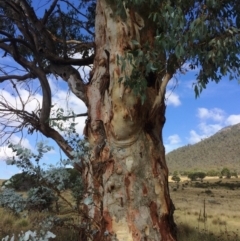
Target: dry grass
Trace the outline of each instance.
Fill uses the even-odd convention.
[[[179,241],[188,241],[202,240],[213,241],[217,240],[222,241],[240,241],[240,230],[239,226],[240,220],[240,204],[239,200],[240,194],[240,189],[231,190],[221,187],[214,187],[210,186],[220,180],[215,178],[216,179],[209,179],[204,182],[209,184],[209,188],[198,188],[194,187],[194,183],[190,183],[182,189],[182,182],[177,191],[171,191],[171,196],[175,205],[175,220],[179,228]],[[240,182],[238,179],[231,179],[229,180],[225,179],[221,182],[230,182],[228,183]],[[170,182],[170,191],[177,185]],[[205,201],[205,219],[204,216],[204,199]],[[191,232],[191,239],[188,237]]]
[[[0,240],[8,235],[16,234],[15,236],[23,231],[24,232],[30,230],[34,230],[38,231],[40,229],[39,224],[44,220],[50,215],[58,216],[61,218],[69,219],[70,226],[73,226],[78,223],[80,218],[75,211],[74,214],[71,209],[66,203],[66,202],[60,199],[58,205],[60,211],[57,215],[55,205],[51,208],[53,209],[52,213],[47,212],[29,211],[30,212],[24,211],[20,215],[16,216],[12,214],[8,211],[0,207]],[[65,241],[67,240],[72,241],[76,241],[79,234],[76,230],[70,228],[72,232],[69,232],[69,226],[67,227],[64,226],[54,227],[51,231],[57,235],[56,241]],[[69,202],[73,203],[71,195],[69,190],[63,193],[64,198]],[[20,193],[26,195],[26,194],[27,193]]]
[[[208,181],[210,187],[206,188],[198,188],[194,186],[194,183],[190,183],[182,189],[183,182],[181,182],[177,191],[172,191],[176,184],[174,183],[170,183],[171,196],[176,208],[174,216],[178,227],[178,233],[179,241],[240,241],[240,229],[239,225],[240,221],[240,204],[239,200],[240,194],[240,189],[231,190],[221,187],[216,187],[212,188],[210,184],[218,182],[220,180],[211,178],[204,181],[205,185]],[[25,218],[23,213],[18,217],[14,216],[2,208],[0,208],[0,240],[7,235],[14,232],[16,234],[22,231],[33,230],[38,230],[39,224],[49,213],[32,212],[28,212]],[[78,236],[77,231],[73,229],[69,232],[69,228],[64,227],[55,227],[53,231],[58,237],[54,240],[63,241],[76,241]],[[68,207],[64,201],[59,201],[59,206],[60,212],[59,217],[64,218],[70,217],[71,219],[70,223],[73,225],[79,223],[80,217],[77,215],[72,213],[70,207]],[[70,192],[66,191],[63,195],[70,203],[73,203]],[[227,180],[225,179],[221,182],[230,182],[228,183],[240,182],[238,179],[233,179]],[[205,219],[204,216],[204,199],[205,201]],[[54,206],[52,210],[56,210]]]

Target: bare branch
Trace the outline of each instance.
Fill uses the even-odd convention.
[[[63,0],[61,1],[64,2],[68,5],[72,7],[76,12],[86,18],[87,18],[87,16],[81,12],[72,4],[71,3],[71,2]]]
[[[54,0],[48,11],[46,11],[43,18],[42,19],[42,24],[45,25],[48,20],[49,17],[52,13],[57,4],[58,0]]]
[[[161,104],[165,94],[166,88],[166,87],[168,83],[172,77],[174,75],[167,73],[166,73],[160,82],[161,82],[160,89],[159,87],[158,93],[152,106],[152,108],[150,112],[150,118],[148,119],[152,119],[155,116],[157,111]]]
[[[0,82],[4,82],[6,80],[10,80],[15,79],[19,81],[28,80],[26,79],[32,78],[36,78],[36,76],[35,76],[31,73],[26,74],[21,76],[19,75],[12,75],[0,76]]]
[[[71,58],[65,59],[62,58],[47,52],[43,55],[49,60],[55,64],[59,64],[72,65],[84,66],[88,65],[93,64],[94,56],[95,55],[92,55],[86,58],[80,59],[75,59]]]
[[[49,121],[56,120],[63,120],[79,117],[83,117],[88,116],[88,113],[81,113],[83,114],[79,114],[68,116],[63,116],[60,118],[50,118]]]
[[[27,42],[20,38],[15,38],[11,37],[9,38],[5,38],[0,40],[0,43],[10,42],[13,43],[20,43],[24,45],[31,50],[34,51],[33,47],[27,43]]]

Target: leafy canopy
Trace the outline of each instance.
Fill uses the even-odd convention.
[[[114,0],[105,0],[114,11],[115,17],[120,17],[124,21],[129,11],[135,12],[144,19],[145,26],[140,31],[140,39],[132,39],[131,48],[126,50],[126,56],[119,56],[118,61],[120,65],[132,64],[133,68],[131,76],[127,76],[124,80],[129,87],[145,101],[147,87],[153,86],[158,89],[163,85],[163,77],[167,74],[171,77],[178,72],[183,73],[190,69],[196,69],[196,75],[195,92],[197,97],[210,81],[219,82],[224,75],[232,79],[239,79],[240,69],[240,41],[239,37],[240,25],[240,5],[239,0],[157,0]],[[23,85],[31,94],[39,91],[34,80],[38,79],[43,98],[41,109],[36,110],[37,115],[26,111],[24,102],[21,109],[10,108],[6,100],[0,102],[2,112],[0,118],[6,120],[1,129],[1,137],[12,127],[9,123],[13,120],[12,113],[21,119],[20,124],[14,129],[21,130],[28,127],[31,134],[35,129],[52,138],[54,131],[48,123],[51,115],[51,87],[46,76],[50,74],[57,74],[67,81],[69,74],[78,72],[71,65],[88,66],[93,63],[95,51],[94,41],[96,0],[83,0],[79,1],[61,0],[44,1],[14,0],[5,1],[0,0],[0,48],[3,58],[9,57],[20,66],[15,68],[5,64],[0,65],[0,82],[9,81],[13,87],[13,92],[18,95],[17,86]],[[86,81],[78,82],[80,90],[79,92],[84,92]],[[79,98],[86,102],[85,92]],[[37,87],[32,92],[32,86]],[[154,84],[150,83],[154,78]],[[151,38],[147,37],[150,32]]]
[[[187,70],[182,66],[187,66],[187,69],[197,69],[195,91],[197,97],[210,81],[219,82],[223,76],[227,76],[231,79],[235,78],[239,79],[240,62],[239,58],[240,50],[240,41],[239,37],[240,29],[240,3],[236,0],[221,0],[223,1],[211,0],[200,1],[194,0],[167,0],[161,1],[153,0],[149,1],[139,0],[129,0],[124,2],[126,7],[133,8],[137,10],[142,17],[148,8],[148,15],[151,26],[155,26],[155,41],[150,50],[148,44],[139,49],[133,51],[139,62],[144,63],[145,67],[144,71],[148,72],[151,71],[159,73],[164,72],[176,73],[176,71],[184,72]],[[121,0],[116,2],[123,7],[118,9],[125,9]],[[160,61],[159,54],[164,58]]]

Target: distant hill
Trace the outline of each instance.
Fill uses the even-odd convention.
[[[235,170],[240,172],[240,123],[235,125],[229,126],[222,129],[212,136],[203,140],[200,142],[193,145],[188,145],[177,149],[171,152],[166,155],[166,159],[170,172],[176,171],[190,171],[199,170],[203,171],[216,170],[220,170],[224,167],[227,167],[231,170]]]

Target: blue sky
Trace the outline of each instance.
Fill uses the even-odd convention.
[[[163,136],[166,152],[188,144],[193,144],[216,133],[217,131],[226,126],[236,124],[240,122],[240,86],[237,80],[229,82],[228,78],[224,78],[220,83],[209,83],[206,90],[203,91],[198,99],[195,98],[195,94],[192,86],[195,81],[196,69],[184,75],[182,74],[176,75],[168,87],[166,98],[167,107],[166,114],[166,123],[163,132]],[[64,107],[73,109],[75,113],[82,113],[86,112],[86,108],[83,103],[68,91],[66,86],[62,80],[58,81],[53,77],[49,79],[53,92],[53,102],[55,111],[59,107]],[[12,155],[11,151],[5,144],[0,147],[0,179],[6,179],[21,171],[15,167],[6,165],[5,161],[7,157]],[[27,111],[35,111],[37,103],[41,103],[41,94],[37,91],[29,100],[29,93],[23,86],[19,91],[20,95],[23,100],[28,100]],[[19,98],[15,98],[11,95],[12,91],[11,86],[5,84],[0,84],[0,96],[4,96],[7,101],[13,105],[21,105]],[[23,146],[34,150],[37,141],[47,140],[41,134],[30,136],[25,134],[22,139]],[[54,164],[59,161],[60,152],[59,148],[48,138],[49,145],[55,146],[55,150],[46,155],[43,161],[48,164]],[[35,2],[35,9],[42,15],[46,6],[41,1]],[[78,134],[82,134],[85,118],[77,118],[79,123],[77,127]],[[3,64],[11,66],[13,61],[8,57],[0,59],[1,67]],[[11,139],[15,144],[20,141],[20,135],[13,135]],[[12,69],[15,73],[20,70]],[[84,74],[83,69],[81,71],[82,77]],[[5,100],[0,97],[0,102]]]
[[[237,81],[230,81],[226,78],[219,83],[209,83],[206,90],[201,93],[200,97],[196,99],[192,86],[195,81],[195,76],[196,72],[191,71],[184,75],[182,73],[172,80],[168,88],[166,96],[167,109],[166,112],[166,122],[163,133],[163,138],[166,150],[168,152],[179,147],[189,144],[193,144],[216,133],[217,131],[226,126],[236,124],[240,122],[240,86]],[[55,104],[55,109],[59,106],[74,109],[75,113],[83,113],[87,110],[82,102],[69,92],[61,80],[59,81],[54,78],[49,78],[53,92],[53,104]],[[0,147],[0,179],[5,179],[10,177],[14,174],[20,172],[16,167],[7,165],[4,161],[6,157],[12,155],[11,151],[5,145]],[[50,164],[54,164],[59,161],[60,151],[51,139],[47,139],[49,145],[55,146],[55,150],[45,156],[43,162]],[[46,138],[40,135],[35,135],[31,136],[25,135],[22,140],[22,145],[33,150],[37,141],[46,140]],[[12,89],[5,86],[0,92],[6,96],[8,101],[19,104],[19,100],[14,99],[10,93]],[[41,94],[37,93],[28,105],[28,110],[34,110],[37,101],[41,101]],[[84,126],[85,118],[77,118],[78,122],[77,130],[79,134],[82,134],[82,130]],[[27,99],[28,92],[21,88],[20,92],[23,99]],[[12,141],[16,143],[20,140],[19,135],[12,135]]]
[[[195,76],[196,72],[192,71],[185,75],[178,76],[178,84],[172,95],[176,96],[173,102],[168,103],[166,118],[167,119],[163,134],[166,151],[168,152],[174,149],[187,144],[193,144],[216,133],[217,131],[226,126],[236,124],[240,122],[240,105],[239,107],[240,99],[240,86],[237,81],[229,81],[228,78],[224,78],[220,83],[211,82],[201,94],[199,98],[195,99],[195,94],[191,85],[195,82]]]

